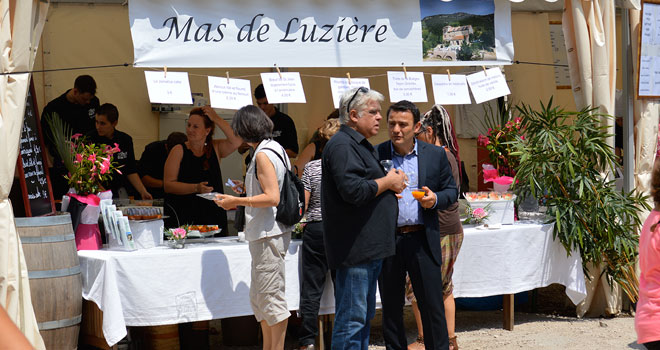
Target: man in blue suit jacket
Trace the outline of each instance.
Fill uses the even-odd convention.
[[[445,152],[442,148],[416,140],[415,136],[421,126],[419,109],[410,101],[400,101],[391,106],[387,112],[390,140],[378,145],[379,159],[392,159],[394,167],[405,172],[408,178],[408,186],[402,193],[398,201],[399,211],[397,219],[396,239],[396,254],[384,260],[379,283],[383,312],[383,332],[387,349],[407,350],[407,344],[402,313],[404,302],[406,271],[410,277],[421,314],[425,337],[424,341],[426,349],[448,349],[449,345],[443,304],[441,262],[442,262],[439,226],[437,211],[445,209],[457,200],[458,193]],[[417,189],[425,191],[423,197],[415,199],[411,192]]]

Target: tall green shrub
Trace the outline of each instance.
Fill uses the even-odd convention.
[[[637,255],[638,233],[641,223],[638,213],[641,208],[650,209],[645,196],[635,191],[629,192],[617,191],[608,175],[617,163],[613,148],[607,144],[606,139],[609,135],[599,119],[613,117],[598,114],[592,109],[584,109],[578,112],[569,112],[552,105],[552,97],[545,107],[542,102],[538,111],[523,103],[517,107],[526,127],[526,138],[518,137],[512,143],[515,150],[512,155],[521,157],[515,180],[519,182],[515,186],[519,199],[529,194],[545,200],[550,223],[554,223],[554,237],[559,240],[569,253],[573,248],[579,251],[583,261],[583,268],[588,263],[599,264],[605,261],[608,280],[618,282],[633,302],[637,299],[638,284],[634,268]]]

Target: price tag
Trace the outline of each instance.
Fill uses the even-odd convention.
[[[388,80],[390,100],[393,103],[403,100],[407,100],[411,102],[428,102],[427,94],[423,72],[408,72],[406,73],[398,71],[388,71]]]
[[[144,71],[145,75],[150,103],[179,104],[193,104],[189,81],[187,72],[168,72],[166,76],[163,72],[155,71]]]
[[[306,103],[306,100],[299,72],[282,72],[280,78],[280,73],[261,73],[262,82],[264,86],[265,92],[269,103]]]
[[[214,108],[232,109],[237,110],[244,106],[252,104],[252,99],[250,81],[242,79],[237,79],[209,76],[208,79],[208,83],[211,105]]]
[[[355,78],[351,79],[349,84],[349,79],[345,78],[330,78],[330,82],[333,101],[335,108],[339,108],[340,100],[343,93],[348,90],[355,88],[363,87],[370,88],[369,81],[367,78]]]
[[[449,105],[464,104],[471,104],[468,86],[465,75],[444,75],[432,74],[432,81],[435,104]]]
[[[503,96],[511,94],[503,74],[498,66],[487,70],[478,72],[467,76],[467,80],[475,100],[477,104]]]

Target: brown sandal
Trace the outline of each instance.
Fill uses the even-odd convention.
[[[457,342],[457,336],[454,336],[449,338],[449,349],[452,350],[459,350],[459,348]]]
[[[415,342],[412,343],[408,345],[408,350],[425,350],[424,339],[422,336],[418,336]]]

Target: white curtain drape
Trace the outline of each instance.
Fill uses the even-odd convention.
[[[0,304],[35,348],[44,349],[44,343],[39,332],[31,301],[28,273],[22,248],[16,229],[11,204],[8,197],[12,184],[18,153],[19,138],[22,125],[27,92],[30,78],[30,74],[9,74],[0,76]],[[30,71],[33,67],[36,51],[46,17],[48,3],[38,0],[0,0],[0,65],[5,73]]]
[[[565,0],[565,9],[562,20],[562,24],[566,45],[573,92],[577,110],[587,107],[596,108],[598,113],[613,115],[615,111],[616,73],[616,27],[614,2],[610,0]],[[617,285],[612,290],[601,273],[604,266],[591,266],[588,270],[587,297],[577,308],[577,316],[598,316],[602,314],[618,314],[621,309],[621,290]],[[614,120],[604,118],[602,124],[608,126],[609,134],[614,134]],[[614,148],[614,140],[611,136],[607,142]]]
[[[635,167],[634,171],[635,179],[635,188],[639,191],[644,193],[650,196],[650,180],[656,153],[660,104],[658,100],[646,99],[639,100],[635,99],[633,104],[635,147]],[[638,61],[639,35],[639,31],[641,27],[641,11],[637,10],[629,10],[631,40],[634,83],[633,88],[636,92],[637,81],[639,73]],[[648,215],[642,215],[643,220]],[[654,203],[650,203],[652,207]]]

